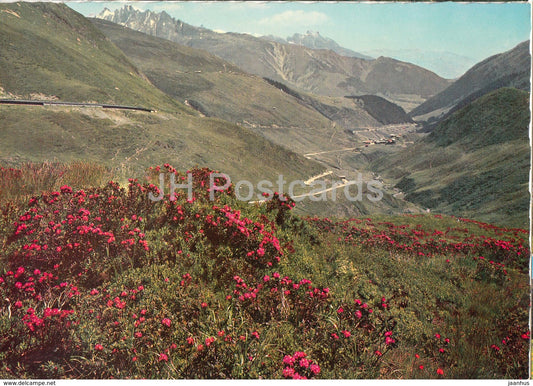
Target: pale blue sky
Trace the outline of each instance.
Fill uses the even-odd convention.
[[[297,32],[303,33],[308,30],[319,31],[321,35],[332,38],[342,46],[360,52],[381,49],[414,49],[444,51],[469,57],[477,62],[491,55],[505,51],[530,38],[531,28],[531,5],[527,3],[378,3],[326,2],[184,2],[130,2],[138,9],[164,10],[172,16],[192,25],[230,32],[242,32],[260,35],[271,34],[285,38]],[[105,7],[113,10],[122,6],[128,2],[67,2],[70,7],[87,16],[97,14]]]

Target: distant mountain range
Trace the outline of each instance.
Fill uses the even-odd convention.
[[[265,39],[280,43],[301,45],[302,46],[313,49],[326,49],[331,50],[342,56],[359,58],[368,60],[372,60],[374,58],[341,46],[331,38],[323,37],[318,31],[308,31],[304,34],[296,33],[292,36],[290,36],[285,39],[270,35],[262,37]]]
[[[409,114],[416,119],[436,121],[439,117],[443,116],[456,106],[462,106],[487,93],[502,87],[512,87],[530,91],[531,56],[529,50],[529,41],[525,41],[508,51],[490,57],[475,65],[456,81],[447,88],[412,110]]]
[[[366,50],[365,54],[375,57],[384,56],[411,63],[421,66],[430,70],[447,79],[456,79],[462,75],[472,66],[476,63],[476,60],[470,57],[450,52],[439,50],[434,50],[430,48],[422,49],[380,49]]]
[[[190,106],[203,115],[222,119],[248,127],[272,141],[302,154],[316,149],[333,151],[340,146],[345,147],[353,146],[353,135],[346,135],[345,130],[355,130],[362,126],[379,126],[383,124],[410,122],[409,118],[400,107],[378,96],[344,97],[324,97],[295,90],[278,81],[249,74],[220,58],[205,51],[181,45],[165,39],[155,37],[100,19],[91,19],[94,25],[114,43],[154,85],[172,97]],[[328,141],[333,133],[337,141]]]
[[[319,101],[317,96],[295,91],[279,82],[249,74],[230,63],[205,51],[181,45],[168,40],[149,35],[100,19],[92,19],[95,26],[123,51],[153,84],[174,98],[187,104],[206,116],[219,118],[251,127],[261,131],[266,131],[272,128],[316,127],[328,131],[334,123],[345,129],[353,129],[362,125],[376,125],[380,124],[362,107],[338,98],[334,101],[344,102],[342,107],[336,106],[330,101]]]
[[[188,46],[205,50],[226,60],[247,72],[282,82],[299,90],[327,96],[361,95],[370,94],[379,95],[399,104],[408,111],[424,100],[441,91],[449,85],[449,81],[421,67],[389,58],[381,57],[375,60],[367,60],[359,58],[342,56],[330,50],[312,49],[296,44],[287,44],[255,37],[246,34],[228,33],[219,33],[203,28],[193,26],[173,18],[165,12],[157,13],[148,10],[144,12],[127,5],[112,12],[106,9],[97,17],[155,36],[164,38]]]

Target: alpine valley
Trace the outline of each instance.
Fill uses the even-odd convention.
[[[529,378],[529,320],[530,100],[531,57],[529,40],[476,64],[457,79],[446,79],[418,65],[382,56],[374,58],[341,46],[319,32],[295,33],[287,38],[217,32],[176,19],[165,12],[142,11],[128,4],[113,11],[104,8],[96,18],[85,17],[62,3],[2,2],[0,14],[0,378],[58,379],[319,378],[330,379]]]

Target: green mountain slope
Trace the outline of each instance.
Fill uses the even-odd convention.
[[[264,126],[301,127],[331,127],[331,122],[319,113],[308,108],[294,98],[282,92],[257,76],[248,74],[231,64],[205,51],[192,48],[126,28],[113,23],[98,19],[91,20],[96,27],[108,36],[149,79],[157,87],[178,100],[189,104],[205,115],[217,117],[231,122]]]
[[[529,50],[529,41],[525,41],[508,51],[490,57],[475,65],[456,81],[447,88],[426,101],[409,113],[411,117],[417,117],[424,121],[430,117],[438,117],[463,101],[470,98],[469,102],[478,97],[502,87],[511,87],[526,90],[530,90],[530,79],[531,57]]]
[[[32,94],[42,95],[67,101],[111,103],[142,105],[168,111],[185,112],[186,108],[155,88],[149,88],[146,79],[131,63],[122,52],[112,44],[81,15],[60,4],[34,3],[1,4],[0,11],[0,45],[2,53],[0,60],[0,85],[5,93],[29,99]]]
[[[253,183],[265,178],[274,180],[279,173],[288,178],[305,179],[324,170],[318,164],[272,143],[250,130],[218,119],[201,117],[197,112],[172,98],[157,88],[127,59],[125,55],[86,19],[64,5],[48,3],[15,3],[0,5],[0,84],[4,97],[58,99],[65,101],[92,101],[146,106],[155,109],[155,113],[131,112],[75,107],[52,107],[0,106],[0,160],[14,164],[25,160],[38,161],[46,160],[69,161],[76,159],[93,160],[122,170],[123,177],[135,177],[154,164],[171,163],[185,169],[197,164],[225,172],[235,179],[250,179]]]
[[[428,140],[433,142],[440,146],[446,146],[455,143],[470,152],[486,146],[504,144],[510,141],[518,140],[527,141],[527,133],[524,129],[527,125],[529,118],[527,93],[509,88],[504,88],[486,95],[480,100],[457,112],[453,118],[441,123],[438,130],[434,131],[428,136]]]
[[[413,122],[401,107],[378,96],[374,95],[364,95],[360,96],[347,96],[347,98],[354,100],[354,103],[358,104],[380,123],[385,125],[403,123],[411,123]]]
[[[396,182],[396,186],[406,194],[406,199],[437,211],[470,217],[506,225],[527,227],[529,203],[528,185],[530,164],[528,131],[529,119],[529,108],[528,93],[513,88],[503,88],[486,95],[463,108],[439,124],[430,135],[410,148],[395,155],[374,161],[372,166]]]

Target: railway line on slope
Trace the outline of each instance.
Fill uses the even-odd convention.
[[[144,107],[123,105],[91,103],[81,102],[54,101],[44,100],[30,100],[8,99],[0,99],[0,104],[9,105],[16,105],[39,106],[56,106],[79,107],[89,107],[109,109],[134,110],[138,111],[151,112],[155,112],[156,110]]]

